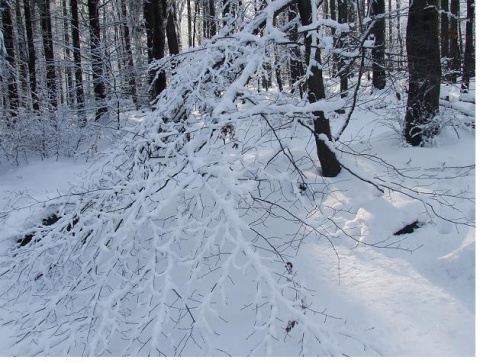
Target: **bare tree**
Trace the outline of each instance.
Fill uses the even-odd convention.
[[[448,77],[451,82],[455,83],[457,79],[460,74],[461,66],[461,57],[459,45],[459,29],[458,25],[459,7],[459,0],[450,0],[450,17],[448,34],[449,36],[449,56],[450,60],[449,67],[449,73]]]
[[[107,113],[107,108],[105,104],[106,94],[106,89],[104,75],[102,53],[101,33],[99,13],[99,7],[100,5],[99,0],[88,0],[89,23],[90,39],[90,45],[92,60],[92,75],[94,92],[96,105],[95,120],[99,121],[101,117]]]
[[[474,21],[475,17],[475,7],[474,0],[467,0],[467,18],[466,27],[465,42],[464,63],[462,73],[462,92],[468,92],[470,83],[470,78],[475,69],[474,56],[475,52],[474,51],[473,26]]]
[[[315,111],[314,129],[317,151],[317,155],[321,165],[323,177],[335,177],[340,173],[341,169],[340,165],[333,150],[327,145],[327,141],[331,141],[332,139],[329,120],[325,116],[324,112],[320,111]],[[306,59],[308,76],[307,77],[308,99],[310,103],[314,103],[325,98],[325,93],[322,70],[320,65],[321,59],[320,47],[314,41],[313,34],[305,34],[305,55]],[[307,26],[312,23],[312,0],[298,0],[297,3],[302,25]]]
[[[125,51],[127,59],[127,74],[129,90],[129,94],[132,98],[134,103],[137,108],[139,107],[135,74],[133,57],[133,53],[131,44],[130,33],[130,29],[127,22],[128,20],[128,15],[126,3],[126,0],[120,0],[120,3],[122,15],[122,19],[121,24],[123,39],[124,39]]]
[[[385,57],[385,0],[371,0],[371,16],[374,17],[375,21],[372,31],[375,41],[374,47],[372,50],[372,79],[373,87],[377,89],[384,89],[386,84]]]
[[[46,67],[46,80],[48,96],[48,101],[49,105],[56,109],[57,105],[57,96],[56,73],[56,68],[53,45],[51,16],[50,5],[50,0],[41,0],[39,5],[40,9],[41,22],[43,45]]]
[[[439,41],[438,33],[439,29],[438,12],[436,8],[436,0],[411,0],[408,16],[407,33],[406,41],[409,73],[409,85],[404,134],[406,141],[415,147],[438,132],[432,120],[437,115],[439,107],[440,81],[441,75]]]
[[[15,122],[15,117],[17,113],[19,105],[19,100],[16,71],[16,60],[14,50],[14,46],[12,14],[12,10],[9,1],[3,0],[1,4],[3,9],[2,13],[4,46],[6,50],[6,62],[9,69],[7,69],[8,94],[9,108],[11,117],[7,123],[7,126],[12,126]]]

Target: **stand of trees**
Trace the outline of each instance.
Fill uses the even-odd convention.
[[[86,126],[88,120],[97,121],[110,110],[121,105],[130,104],[137,109],[156,99],[168,84],[166,70],[157,70],[165,56],[178,54],[215,36],[223,36],[222,28],[229,23],[229,29],[234,29],[236,21],[248,19],[250,13],[262,11],[266,3],[262,0],[241,1],[237,0],[148,0],[140,1],[124,0],[79,2],[75,0],[2,0],[1,5],[5,52],[3,59],[3,84],[0,91],[5,126],[13,127],[19,110],[33,114],[56,110],[60,107],[67,109],[81,127]],[[422,77],[416,67],[416,59],[425,59],[428,68],[438,76],[438,57],[442,65],[442,79],[451,83],[461,80],[464,91],[468,91],[470,79],[474,72],[474,43],[473,38],[474,0],[469,0],[465,3],[455,0],[428,1],[410,0],[410,12],[400,0],[371,0],[329,0],[315,7],[319,19],[330,19],[344,26],[330,28],[336,52],[327,52],[317,61],[330,63],[329,76],[339,80],[341,97],[348,97],[357,84],[353,81],[357,74],[364,72],[371,73],[373,88],[384,89],[388,78],[395,78],[392,72],[408,71],[410,79],[410,98],[417,100],[423,90],[415,90],[416,78]],[[267,88],[273,78],[282,89],[283,84],[294,84],[301,79],[306,64],[295,47],[288,55],[271,53],[272,59],[281,59],[265,78]],[[405,137],[408,143],[419,144],[419,138],[413,141],[410,137],[413,122],[420,117],[423,123],[437,112],[437,104],[423,117],[424,111],[414,111],[417,107],[410,102],[407,107]],[[295,19],[296,12],[281,11],[275,21],[279,27]],[[366,31],[373,45],[368,52],[354,39]],[[422,21],[411,9],[421,9],[427,5],[437,10]],[[364,69],[359,69],[359,52],[361,48],[367,58]],[[309,38],[296,35],[292,27],[291,40],[309,43]],[[368,30],[364,28],[366,15],[372,20]],[[436,61],[420,54],[427,49]],[[433,103],[438,94],[424,96]],[[426,34],[420,34],[431,24]],[[424,40],[416,40],[421,35]],[[358,55],[352,58],[352,52]]]
[[[462,90],[467,93],[473,72],[473,0],[465,8],[456,0],[440,4],[449,12],[441,12],[437,0],[410,0],[408,7],[399,1],[305,0],[122,0],[54,1],[2,0],[2,89],[2,149],[7,136],[24,146],[25,129],[37,137],[43,133],[61,140],[75,128],[82,135],[93,125],[105,126],[122,107],[154,106],[143,121],[130,128],[94,167],[84,185],[63,196],[31,206],[37,216],[54,209],[54,215],[8,251],[0,267],[5,293],[0,295],[1,308],[6,310],[21,354],[70,355],[211,355],[224,353],[220,331],[247,317],[244,345],[251,355],[272,354],[282,344],[299,344],[299,352],[340,357],[345,339],[352,339],[363,356],[376,350],[363,342],[361,333],[352,335],[344,323],[311,305],[315,292],[297,281],[291,260],[307,237],[332,245],[341,233],[355,244],[398,249],[389,239],[370,244],[336,222],[352,212],[337,195],[336,177],[344,170],[385,198],[396,195],[419,204],[432,219],[473,226],[472,217],[455,205],[458,200],[474,202],[469,190],[458,193],[428,189],[429,175],[391,165],[379,156],[356,152],[341,138],[362,93],[368,92],[377,106],[377,96],[395,92],[399,101],[408,96],[402,115],[402,137],[413,146],[422,145],[439,132],[440,82],[458,82],[462,74]],[[348,166],[378,163],[386,172],[371,178],[365,168]],[[463,166],[457,171],[468,174],[475,166]],[[333,134],[330,120],[336,120],[339,131]],[[47,158],[45,145],[36,143]],[[25,295],[29,311],[25,313]]]

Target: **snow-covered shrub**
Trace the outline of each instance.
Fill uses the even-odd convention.
[[[15,121],[9,128],[5,124],[0,133],[0,162],[5,162],[18,164],[31,158],[39,157],[43,159],[53,157],[69,157],[87,152],[95,143],[100,135],[98,125],[89,124],[85,127],[79,127],[72,116],[73,112],[64,108],[60,108],[54,112],[44,111],[40,113],[27,112],[21,109]]]
[[[271,23],[274,11],[287,2],[277,1],[269,5],[261,15],[247,22],[242,31],[225,37],[221,34],[197,49],[168,59],[158,65],[169,72],[170,86],[159,98],[156,110],[140,124],[126,131],[128,135],[112,149],[106,158],[100,159],[83,185],[55,202],[55,214],[61,218],[54,225],[42,227],[42,238],[20,248],[12,247],[0,273],[11,284],[2,296],[4,309],[8,309],[11,320],[6,322],[15,334],[18,351],[25,355],[272,355],[291,354],[293,345],[300,355],[339,355],[343,353],[342,342],[353,336],[343,321],[327,314],[323,306],[312,306],[312,291],[295,278],[298,267],[290,263],[301,243],[309,238],[330,243],[331,213],[323,215],[318,206],[329,187],[318,181],[314,190],[307,182],[306,171],[316,169],[305,149],[313,138],[296,123],[311,124],[311,111],[330,111],[339,107],[326,101],[309,104],[288,94],[259,92],[254,86],[264,74],[270,44],[288,39],[267,26],[263,36],[253,36],[252,31],[263,22]],[[290,141],[301,136],[304,147],[300,151],[291,149]],[[226,126],[235,131],[235,141],[225,138]]]

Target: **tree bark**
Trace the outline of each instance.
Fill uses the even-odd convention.
[[[56,74],[52,34],[51,16],[50,7],[50,0],[42,0],[40,4],[41,16],[41,26],[42,30],[43,44],[46,66],[46,78],[48,97],[48,101],[51,107],[56,108],[57,106],[57,97]]]
[[[473,29],[473,25],[475,17],[475,7],[474,0],[467,0],[467,17],[465,39],[465,45],[464,62],[462,74],[462,92],[466,93],[469,89],[470,77],[475,68],[474,59],[474,48]]]
[[[80,126],[85,126],[87,122],[86,114],[84,104],[84,99],[83,76],[81,57],[80,43],[79,20],[78,4],[77,0],[70,0],[70,8],[72,20],[71,21],[72,40],[73,50],[73,54],[75,70],[74,69],[75,83],[75,87],[76,105],[78,112],[79,122]]]
[[[459,0],[451,0],[450,7],[450,25],[448,33],[449,37],[449,51],[450,65],[449,69],[450,73],[448,79],[453,83],[455,83],[460,73],[461,65],[461,59],[460,50],[458,42],[458,23],[457,19],[459,14]]]
[[[65,52],[65,58],[66,62],[65,67],[65,79],[67,90],[66,89],[67,99],[67,103],[72,105],[74,98],[74,83],[73,78],[71,72],[71,59],[70,36],[68,18],[67,0],[62,0],[63,22],[64,34],[65,48],[64,46]]]
[[[348,72],[346,68],[346,63],[344,58],[340,54],[338,65],[338,74],[340,77],[340,85],[341,97],[343,98],[347,96],[348,86]],[[343,24],[348,22],[348,5],[347,0],[338,0],[338,22]],[[345,35],[342,31],[342,33],[339,37],[337,45],[338,48],[343,48],[345,41]]]
[[[433,118],[437,115],[439,107],[440,84],[441,74],[439,42],[438,32],[439,28],[437,0],[411,0],[408,16],[406,44],[409,74],[409,85],[404,135],[407,142],[413,146],[417,146],[430,137],[435,135],[439,130],[432,124]]]
[[[99,13],[99,0],[88,0],[89,23],[90,39],[90,44],[92,60],[92,79],[96,105],[95,116],[95,121],[99,121],[101,117],[107,113],[107,108],[105,104],[106,94],[106,89],[104,76],[102,56],[101,33]]]
[[[169,52],[172,55],[181,53],[180,52],[179,40],[178,38],[176,28],[176,17],[174,3],[168,3],[167,0],[162,0],[164,8],[164,13],[167,19],[166,24],[166,33]]]
[[[139,108],[136,83],[135,72],[131,42],[130,35],[130,29],[127,22],[128,20],[128,15],[126,3],[126,0],[121,0],[120,3],[122,15],[121,27],[124,40],[126,57],[127,57],[127,69],[128,87],[129,93],[137,109]]]
[[[335,153],[331,150],[322,136],[323,135],[331,141],[332,139],[329,121],[321,110],[313,113],[315,117],[314,124],[314,128],[318,159],[321,165],[323,177],[335,177],[340,173],[341,169],[340,164],[337,159]],[[311,64],[310,74],[307,79],[308,97],[309,102],[312,103],[325,98],[325,93],[322,70],[319,66],[321,62],[320,48],[316,46],[312,48],[312,37],[306,34],[305,39],[305,52],[307,64]],[[300,15],[302,26],[309,26],[312,22],[312,7],[311,0],[297,0],[298,10]]]
[[[441,0],[441,29],[440,33],[441,45],[441,58],[448,58],[449,54],[449,37],[448,33],[449,27],[449,0]]]
[[[372,31],[375,38],[375,45],[372,51],[372,81],[373,87],[380,90],[385,88],[386,84],[385,59],[385,0],[371,0],[371,14],[373,18],[378,17],[375,21]]]
[[[32,101],[32,105],[34,110],[38,110],[39,108],[37,93],[36,66],[36,58],[33,33],[32,12],[31,4],[31,0],[24,0],[24,13],[26,33],[28,54],[28,65],[29,75],[30,89]]]
[[[8,92],[9,108],[11,118],[7,122],[7,126],[11,127],[15,122],[15,118],[17,114],[19,105],[19,99],[17,83],[16,68],[16,62],[14,50],[13,25],[11,7],[7,0],[3,0],[1,4],[3,9],[2,19],[3,25],[4,44],[6,51],[6,58],[9,68],[7,71]]]
[[[165,57],[165,20],[166,18],[163,5],[161,0],[151,0],[153,18],[150,20],[153,22],[152,33],[152,61],[159,60]],[[150,75],[152,80],[152,99],[155,99],[167,86],[167,78],[164,71],[159,71],[153,70]]]

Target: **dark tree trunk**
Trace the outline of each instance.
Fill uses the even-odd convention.
[[[188,43],[189,47],[192,47],[193,46],[193,42],[192,23],[192,17],[191,0],[187,0],[187,19],[188,39]]]
[[[120,3],[122,15],[122,20],[121,25],[122,31],[122,35],[124,39],[125,49],[127,59],[127,63],[128,75],[127,73],[129,94],[131,96],[134,103],[137,109],[139,108],[138,100],[134,66],[133,55],[131,44],[130,35],[130,29],[127,22],[128,20],[128,15],[127,11],[126,0],[121,0]]]
[[[147,45],[148,63],[150,64],[153,59],[153,55],[152,51],[153,47],[153,37],[154,19],[155,21],[154,14],[154,0],[144,0],[144,19],[146,35]]]
[[[474,49],[473,28],[473,24],[475,16],[474,0],[467,0],[467,17],[465,39],[465,44],[464,63],[462,75],[462,92],[468,92],[469,88],[470,79],[471,75],[475,68],[474,57]]]
[[[16,27],[17,31],[16,36],[17,41],[16,48],[18,50],[16,58],[17,59],[18,75],[18,84],[19,104],[24,106],[26,101],[27,101],[24,96],[29,87],[28,82],[28,56],[26,47],[26,43],[25,29],[23,26],[23,17],[21,9],[21,2],[16,0],[15,4],[16,22]],[[10,2],[12,4],[15,2]]]
[[[46,79],[48,95],[48,99],[49,103],[53,108],[57,108],[57,98],[56,75],[55,63],[53,46],[52,31],[50,7],[50,0],[42,0],[40,5],[41,15],[41,24],[43,40],[43,44],[46,66]]]
[[[96,104],[95,121],[99,121],[102,116],[107,113],[107,108],[105,104],[106,94],[105,80],[104,77],[102,56],[101,33],[99,14],[99,0],[88,0],[89,23],[90,37],[90,44],[92,60],[92,76],[95,99]]]
[[[12,116],[11,120],[7,121],[7,126],[12,126],[15,121],[15,116],[17,115],[19,104],[19,100],[17,84],[16,67],[16,62],[14,50],[13,26],[11,9],[9,3],[5,0],[1,3],[3,10],[2,18],[3,26],[4,45],[6,50],[6,58],[9,68],[7,71],[8,93],[10,115]]]
[[[441,58],[448,58],[449,54],[449,37],[448,33],[449,27],[449,17],[448,13],[449,11],[449,0],[441,0],[441,28],[440,32],[441,46]]]
[[[80,44],[79,19],[78,4],[77,0],[70,0],[71,22],[72,40],[73,50],[73,54],[75,69],[74,73],[75,77],[75,88],[76,104],[78,112],[79,119],[79,123],[81,126],[85,126],[87,121],[85,109],[84,104],[84,96],[83,81]]]
[[[153,0],[145,2],[144,13],[147,36],[147,42],[149,50],[149,65],[156,60],[161,60],[165,55],[165,22],[166,18],[162,1],[164,0]],[[156,70],[152,69],[150,72],[151,94],[152,101],[166,88],[166,76],[164,71],[159,71],[158,75]]]
[[[340,56],[338,64],[338,74],[340,77],[340,84],[341,96],[342,98],[347,96],[348,86],[348,71],[346,68],[346,63],[344,57]],[[343,24],[348,22],[348,5],[347,0],[338,0],[338,22]],[[338,40],[337,47],[341,49],[345,44],[345,35],[343,31]]]
[[[74,85],[73,78],[71,72],[71,56],[70,39],[69,28],[68,15],[67,0],[62,0],[63,19],[65,50],[66,65],[65,66],[65,79],[67,90],[66,89],[67,99],[67,103],[72,105],[74,98]]]
[[[37,96],[36,67],[36,58],[33,33],[32,16],[31,0],[24,0],[24,12],[26,33],[28,54],[28,67],[29,73],[30,89],[32,100],[32,105],[34,110],[38,110],[39,108],[38,100]]]
[[[384,0],[371,0],[371,13],[372,17],[381,17],[376,20],[371,33],[375,36],[375,46],[372,51],[372,81],[373,87],[380,90],[385,88],[386,84],[385,61],[385,4]]]
[[[337,159],[335,154],[329,147],[324,139],[324,137],[331,141],[332,139],[329,121],[321,110],[313,113],[315,117],[314,124],[315,137],[317,150],[317,155],[321,165],[323,177],[335,177],[340,173],[341,169],[340,164]],[[325,93],[322,70],[317,65],[321,64],[321,56],[319,47],[312,47],[312,38],[307,34],[305,37],[305,56],[308,63],[312,57],[314,51],[313,58],[315,62],[310,69],[311,73],[307,78],[308,98],[309,102],[313,103],[325,98]],[[311,0],[297,0],[298,10],[300,15],[302,26],[309,26],[312,22],[312,13]]]
[[[180,52],[179,40],[178,38],[176,28],[176,16],[175,12],[174,3],[168,4],[167,0],[163,0],[164,12],[167,18],[166,27],[166,33],[169,51],[170,55],[179,54]]]
[[[450,21],[450,27],[448,32],[449,36],[449,46],[450,52],[449,56],[451,61],[450,65],[450,69],[449,80],[453,83],[455,83],[460,73],[461,65],[461,59],[460,50],[458,42],[458,23],[457,19],[459,14],[459,0],[451,0],[450,9],[451,14]]]
[[[409,74],[409,86],[405,125],[404,135],[407,142],[414,146],[420,145],[423,141],[436,134],[438,130],[431,122],[438,112],[439,106],[440,85],[441,73],[438,30],[439,26],[437,0],[411,0],[408,17],[406,42]]]

